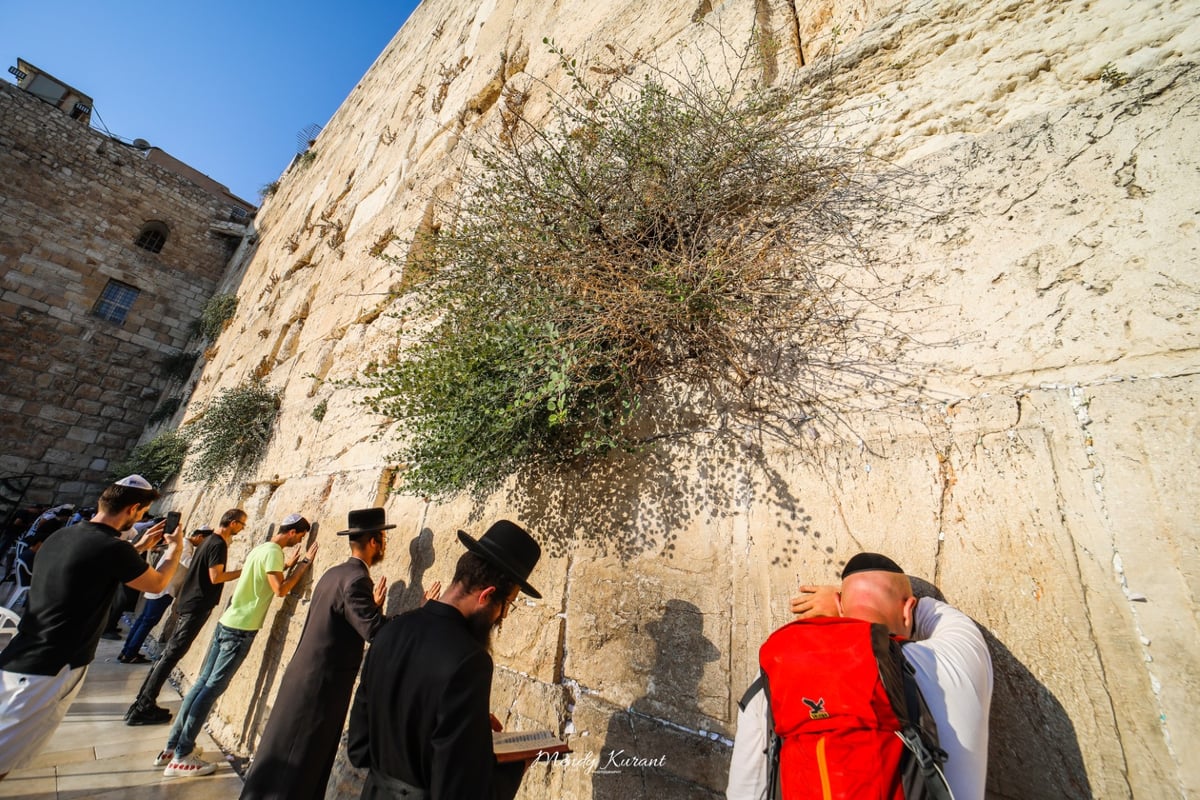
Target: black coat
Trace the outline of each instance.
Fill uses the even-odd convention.
[[[352,706],[347,747],[352,765],[369,768],[428,791],[432,800],[483,800],[495,797],[495,763],[489,719],[489,707],[493,662],[485,647],[471,635],[465,618],[455,607],[433,600],[422,607],[391,620],[380,630],[364,663],[362,678]]]
[[[354,557],[324,573],[313,591],[309,611],[298,646],[284,674],[281,685],[241,794],[242,800],[298,800],[323,798],[338,746],[366,641],[370,641],[386,620],[373,598],[373,584],[367,566]]]

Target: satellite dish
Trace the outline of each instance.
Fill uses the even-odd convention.
[[[141,150],[147,150],[151,148],[151,144],[146,140],[141,138],[133,139],[132,146],[135,148]]]

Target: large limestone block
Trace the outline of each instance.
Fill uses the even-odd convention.
[[[1063,523],[1055,460],[1045,431],[1035,426],[1005,427],[1011,420],[1000,420],[995,429],[957,440],[948,455],[956,478],[947,495],[943,519],[944,543],[932,581],[944,588],[946,599],[975,618],[989,635],[996,675],[992,712],[989,787],[1004,796],[1033,796],[1049,787],[1053,796],[1088,797],[1093,790],[1106,797],[1116,789],[1121,752],[1113,736],[1112,709],[1095,640],[1097,635],[1089,616],[1070,530]]]
[[[1080,394],[1089,422],[1087,433],[1094,451],[1093,488],[1101,499],[1112,536],[1111,563],[1112,590],[1120,588],[1119,602],[1126,605],[1130,626],[1132,657],[1144,658],[1144,674],[1153,695],[1114,695],[1116,706],[1141,721],[1135,730],[1155,750],[1165,745],[1178,771],[1178,785],[1185,796],[1200,793],[1200,766],[1186,756],[1200,746],[1200,724],[1187,710],[1200,705],[1200,625],[1197,618],[1197,601],[1200,590],[1200,532],[1195,511],[1198,476],[1196,454],[1200,449],[1200,415],[1196,409],[1200,382],[1192,375],[1172,380],[1133,381],[1090,387]],[[1169,765],[1160,758],[1135,764],[1129,777],[1140,798],[1171,782]]]
[[[527,775],[519,797],[540,800],[554,798],[604,798],[615,800],[628,798],[671,797],[713,800],[722,795],[727,779],[729,748],[708,734],[663,726],[652,718],[619,709],[586,692],[576,698],[573,714],[576,735],[569,741],[573,752],[570,760],[534,766]]]
[[[911,288],[892,308],[892,321],[929,346],[910,350],[913,357],[930,365],[930,388],[966,396],[990,388],[1056,381],[1089,382],[1117,373],[1177,372],[1190,358],[1172,343],[1197,339],[1199,289],[1196,278],[1195,204],[1179,199],[1190,197],[1200,153],[1191,134],[1200,81],[1196,66],[1183,64],[1066,107],[1031,116],[921,159],[916,165],[924,211],[895,238],[896,264],[912,269],[903,282]],[[930,193],[928,186],[944,186],[945,191]]]
[[[721,655],[729,638],[729,591],[728,566],[716,560],[694,561],[688,570],[648,560],[625,564],[611,558],[573,564],[566,625],[565,675],[590,694],[612,705],[698,729],[729,730],[730,723],[728,705],[729,667]]]

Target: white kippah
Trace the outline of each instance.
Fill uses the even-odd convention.
[[[299,514],[290,514],[282,520],[281,526],[284,527],[290,526],[305,521],[304,517]]]
[[[116,481],[116,485],[147,490],[153,489],[152,485],[140,475],[133,474]]]

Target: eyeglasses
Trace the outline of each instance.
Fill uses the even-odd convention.
[[[517,597],[509,601],[502,600],[500,604],[501,608],[501,613],[500,618],[503,619],[505,618],[514,611],[517,605]]]

